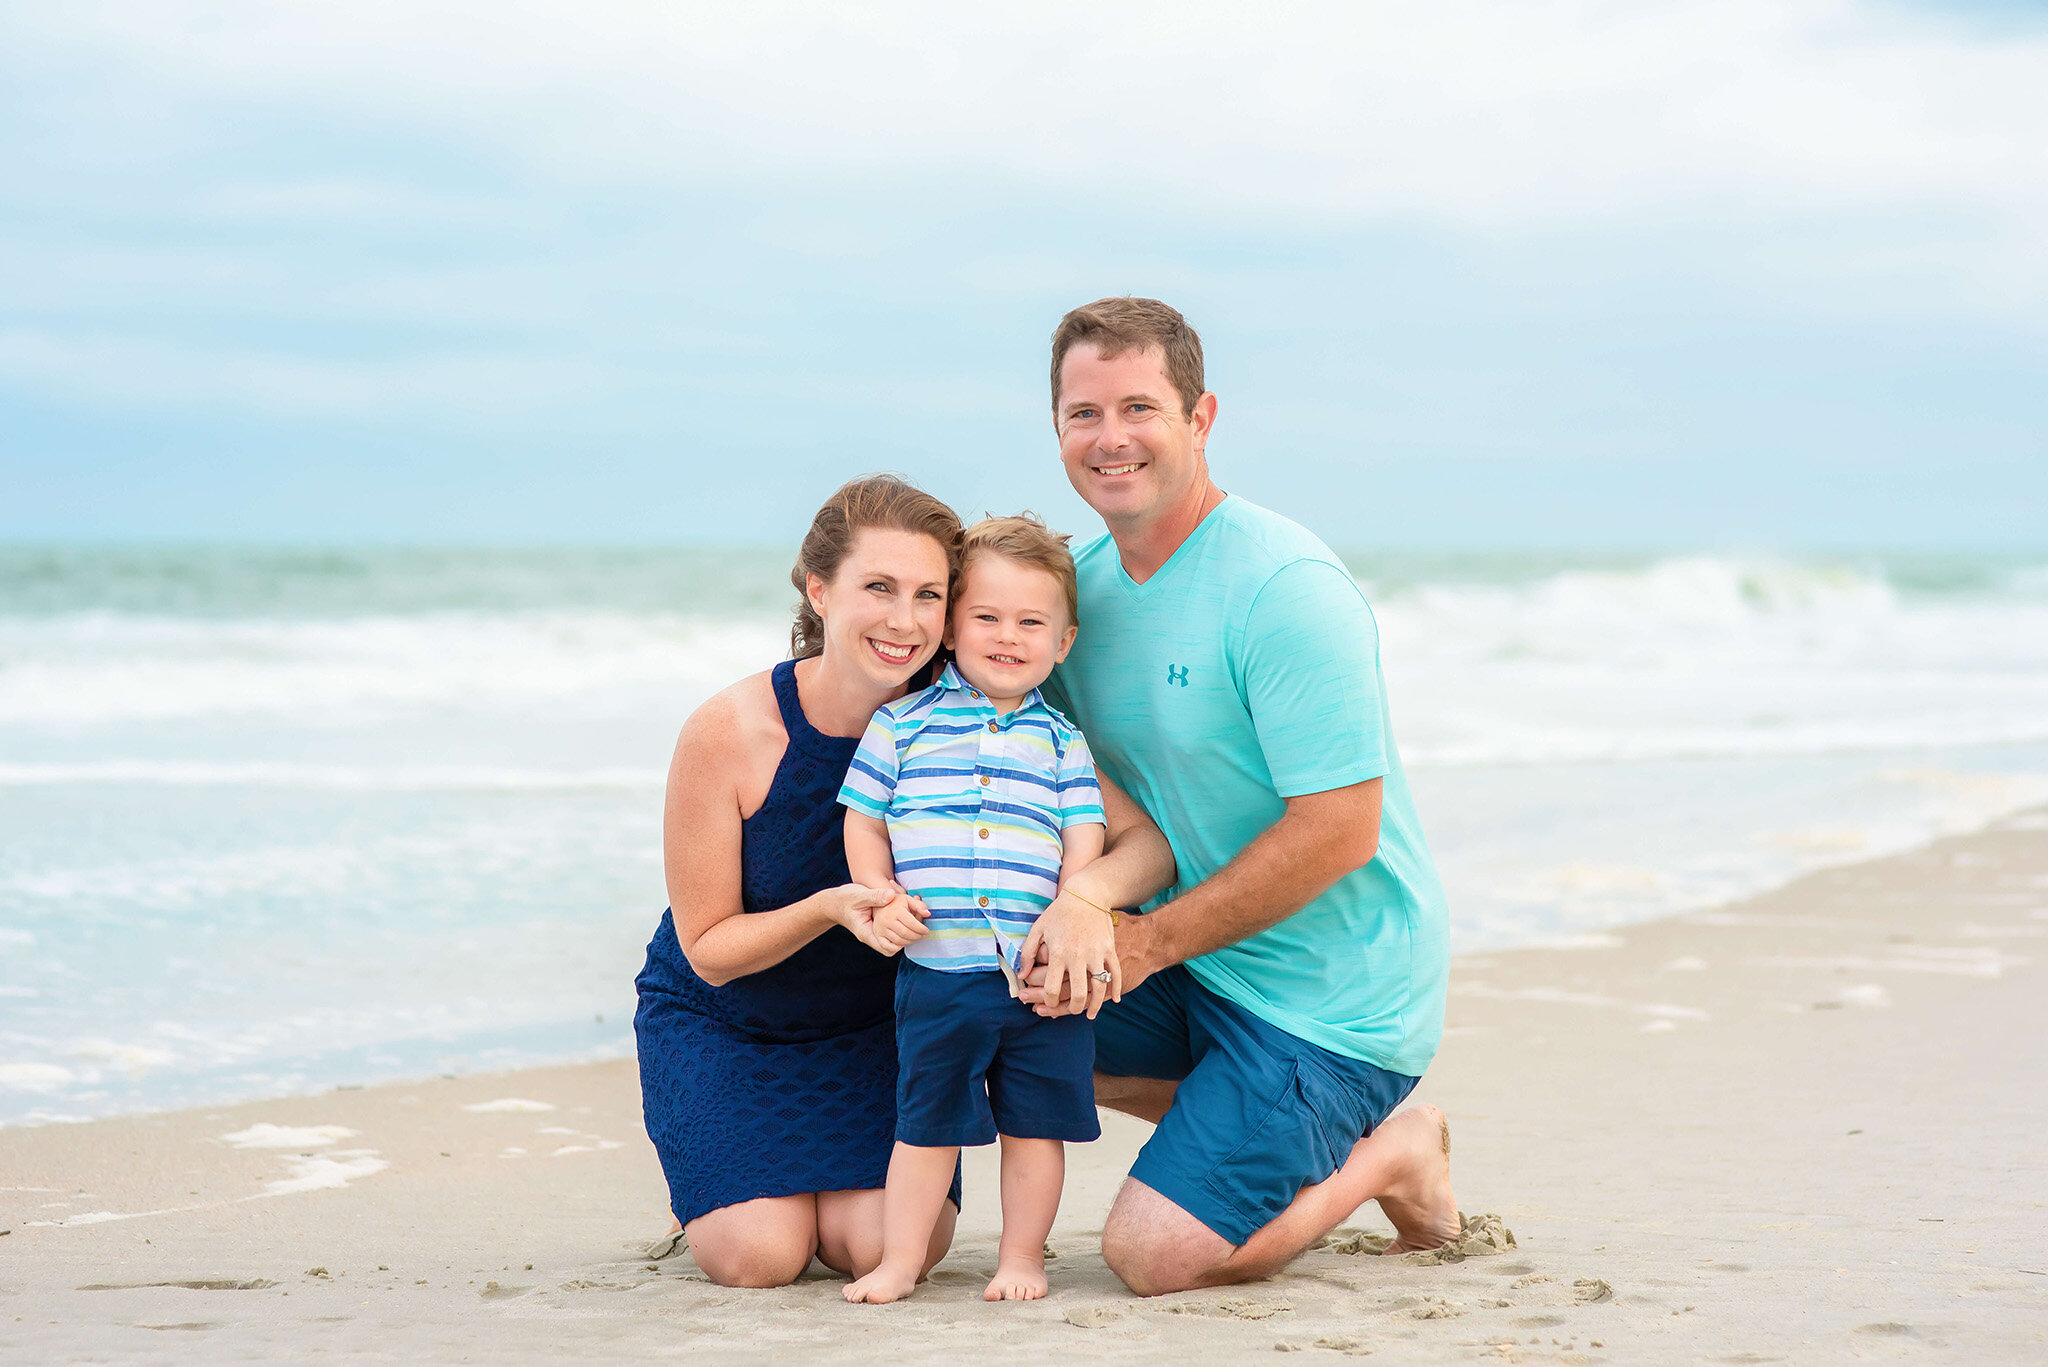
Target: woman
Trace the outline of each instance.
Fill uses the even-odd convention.
[[[872,712],[925,680],[940,645],[962,527],[946,505],[898,479],[876,476],[847,483],[817,513],[791,576],[801,594],[789,661],[737,683],[700,706],[684,726],[670,771],[665,818],[665,864],[671,904],[650,944],[635,1022],[647,1126],[669,1182],[673,1212],[700,1267],[719,1285],[765,1287],[792,1282],[815,1256],[840,1273],[865,1276],[881,1258],[881,1198],[894,1132],[895,1068],[893,986],[900,940],[875,925],[873,914],[893,893],[850,882],[838,788]],[[1122,794],[1104,784],[1111,847],[1101,866],[1122,899],[1141,900],[1173,877],[1164,839]],[[1045,920],[1048,951],[1080,974],[1114,954],[1109,918],[1055,906]],[[927,1270],[951,1245],[958,1187],[933,1236]]]

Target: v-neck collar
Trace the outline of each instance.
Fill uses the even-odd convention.
[[[1128,596],[1142,599],[1169,577],[1179,563],[1188,556],[1191,548],[1203,539],[1223,511],[1237,500],[1237,495],[1226,493],[1223,499],[1202,518],[1195,527],[1173,552],[1146,581],[1140,583],[1133,578],[1124,564],[1119,550],[1115,558],[1116,574],[1120,585]],[[1113,535],[1111,541],[1112,550],[1116,550]]]

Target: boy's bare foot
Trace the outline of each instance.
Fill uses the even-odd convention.
[[[1023,1256],[1014,1258],[1000,1257],[997,1271],[983,1293],[985,1302],[1042,1299],[1048,1293],[1048,1282],[1042,1260]]]
[[[872,1272],[846,1285],[842,1292],[849,1302],[858,1303],[884,1304],[903,1298],[912,1292],[920,1278],[918,1268],[914,1266],[906,1270],[892,1268],[886,1261]]]
[[[1382,1129],[1390,1139],[1397,1135],[1402,1156],[1387,1190],[1376,1199],[1395,1229],[1398,1238],[1382,1252],[1388,1255],[1431,1250],[1458,1239],[1461,1223],[1450,1180],[1448,1122],[1438,1108],[1424,1103],[1393,1117]]]

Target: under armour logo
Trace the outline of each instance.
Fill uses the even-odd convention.
[[[1189,683],[1189,671],[1187,667],[1169,664],[1167,674],[1169,684],[1187,687]]]

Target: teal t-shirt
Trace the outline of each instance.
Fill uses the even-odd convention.
[[[1446,905],[1390,732],[1375,620],[1356,581],[1321,540],[1289,520],[1232,495],[1213,510],[1160,570],[1142,586],[1128,576],[1107,534],[1077,552],[1081,619],[1077,642],[1045,693],[1086,733],[1102,771],[1139,801],[1167,835],[1178,861],[1178,882],[1160,904],[1208,879],[1284,813],[1283,799],[1383,778],[1378,855],[1293,915],[1242,941],[1186,963],[1203,985],[1301,1039],[1404,1075],[1422,1075],[1442,1034],[1448,959]]]

